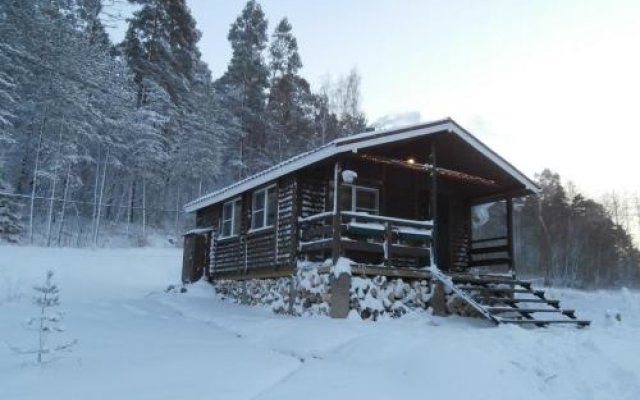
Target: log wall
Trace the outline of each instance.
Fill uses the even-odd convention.
[[[327,188],[327,183],[320,178],[314,177],[300,177],[299,187],[300,185],[300,213],[301,217],[306,217],[326,211],[325,210],[325,203]]]
[[[278,209],[276,222],[274,226],[252,231],[250,230],[251,222],[252,191],[245,193],[241,196],[242,215],[239,235],[229,238],[213,238],[211,252],[212,265],[211,274],[215,278],[216,274],[231,273],[242,275],[251,275],[253,271],[277,270],[291,268],[295,260],[297,241],[295,234],[297,218],[294,217],[298,204],[298,183],[295,175],[290,175],[278,181],[276,188]],[[199,226],[221,226],[221,217],[222,203],[199,211],[196,220]]]
[[[296,251],[297,219],[296,217],[298,184],[297,180],[293,175],[282,180],[278,186],[278,207],[276,255],[276,263],[280,265],[287,264],[293,264]]]

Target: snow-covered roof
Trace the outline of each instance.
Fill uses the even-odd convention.
[[[192,229],[182,234],[184,235],[181,236],[194,235],[200,235],[205,234],[214,230],[214,228],[212,227],[207,227],[203,228],[198,228]]]
[[[222,201],[274,180],[305,167],[329,158],[341,153],[356,151],[360,149],[422,136],[427,136],[441,132],[449,132],[455,134],[520,182],[529,190],[535,193],[539,192],[538,186],[531,180],[500,156],[450,118],[409,126],[378,131],[366,132],[336,139],[326,144],[307,152],[302,153],[282,162],[230,185],[200,197],[186,204],[183,209],[187,212],[193,212],[197,210]]]

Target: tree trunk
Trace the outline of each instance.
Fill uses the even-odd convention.
[[[57,157],[58,161],[54,166],[50,198],[48,215],[47,224],[47,233],[46,246],[50,248],[51,240],[51,234],[53,219],[53,213],[55,201],[56,188],[57,184],[57,177],[58,165],[60,161],[60,157],[62,142],[62,132],[65,120],[63,115],[61,127],[59,129],[59,135],[57,149]]]
[[[65,220],[66,203],[67,201],[69,189],[70,181],[70,170],[71,166],[69,163],[66,176],[65,185],[62,204],[61,215],[58,233],[57,240],[57,244],[59,248],[61,245],[61,239],[63,231]]]
[[[100,145],[98,145],[98,152],[96,162],[95,180],[94,184],[93,203],[92,226],[91,225],[92,231],[92,236],[94,235],[96,224],[97,211],[98,201],[100,170]]]
[[[142,210],[142,231],[143,239],[146,243],[146,180],[143,176],[142,185],[142,203],[143,201]]]
[[[100,191],[99,195],[97,211],[94,238],[94,246],[97,247],[99,234],[102,204],[104,194],[104,190],[106,178],[107,166],[109,154],[109,149],[108,147],[105,156],[104,164],[102,174],[102,179],[100,187]]]
[[[35,203],[35,198],[37,187],[37,176],[39,167],[40,155],[45,124],[46,124],[46,108],[45,113],[43,119],[40,129],[34,169],[33,176],[32,191],[30,203],[30,225],[29,236],[30,242],[33,246],[34,213]]]

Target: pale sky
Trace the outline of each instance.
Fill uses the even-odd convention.
[[[356,0],[261,0],[271,31],[282,17],[288,17],[297,38],[304,67],[301,73],[316,87],[328,73],[335,77],[356,66],[362,77],[363,107],[371,123],[388,114],[419,113],[422,120],[452,117],[528,175],[549,167],[575,183],[581,191],[596,197],[607,191],[640,191],[638,160],[640,156],[640,130],[637,121],[640,110],[640,0],[599,1],[577,0],[498,1]],[[244,7],[245,1],[186,0],[203,35],[199,47],[215,78],[225,71],[231,52],[226,36],[230,25]],[[121,40],[123,27],[112,31],[115,40]]]

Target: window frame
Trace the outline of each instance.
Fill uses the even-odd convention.
[[[367,186],[359,185],[347,184],[352,187],[351,198],[352,202],[351,209],[352,212],[366,212],[371,215],[380,215],[380,190],[377,188]],[[358,211],[357,200],[357,194],[358,190],[363,190],[361,191],[366,192],[375,193],[375,209],[374,207],[375,214],[371,214],[370,212],[366,211]],[[371,208],[367,210],[372,210]]]
[[[372,215],[380,215],[380,188],[369,186],[344,183],[340,185],[341,189],[345,187],[350,189],[351,203],[349,209],[342,209],[342,211],[357,212],[366,212]],[[357,211],[357,194],[358,190],[369,192],[375,194],[375,210],[375,214],[371,214],[371,212],[365,211]],[[333,210],[333,198],[331,198],[328,207],[327,211]],[[334,187],[332,183],[329,193],[333,193]]]
[[[251,213],[249,233],[268,229],[274,227],[277,222],[278,216],[277,184],[273,184],[254,191],[251,198]],[[275,219],[273,224],[268,224],[269,212],[270,212],[269,205],[269,194],[273,191],[276,197],[275,206]],[[262,205],[262,209],[257,210],[256,207],[257,202],[256,199],[261,193],[264,193],[264,200]],[[258,212],[263,212],[261,224],[260,226],[254,226],[255,216]]]
[[[235,231],[235,224],[237,213],[241,214],[242,206],[241,197],[237,197],[233,199],[228,201],[227,201],[222,204],[221,220],[220,239],[226,239],[236,237],[239,235],[242,222],[241,219]],[[231,226],[230,232],[229,236],[224,234],[224,226],[225,222],[230,222]],[[231,204],[231,214],[230,218],[225,218],[224,212],[225,208],[229,204]]]

